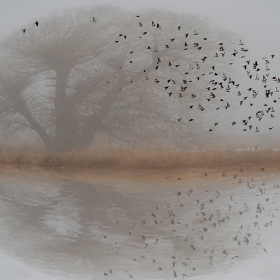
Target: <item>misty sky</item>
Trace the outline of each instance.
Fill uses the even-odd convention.
[[[224,27],[238,34],[250,48],[250,51],[258,54],[261,56],[275,52],[279,49],[280,41],[279,31],[280,21],[279,11],[280,11],[280,0],[151,0],[77,0],[0,0],[0,11],[1,25],[0,36],[6,35],[11,31],[17,28],[21,28],[31,20],[38,19],[60,9],[71,7],[92,6],[96,4],[112,3],[125,8],[134,10],[138,10],[145,7],[162,8],[173,11],[191,13],[206,16],[212,19],[217,26]]]
[[[261,57],[278,52],[280,44],[280,31],[279,33],[280,19],[279,13],[280,9],[280,0],[140,0],[44,0],[0,0],[0,18],[1,20],[0,39],[14,30],[23,28],[26,25],[35,20],[40,20],[40,17],[46,16],[58,10],[73,7],[93,6],[97,4],[103,4],[110,3],[131,10],[137,10],[148,7],[157,8],[163,8],[172,11],[179,12],[192,13],[210,18],[217,27],[225,28],[239,35],[250,49],[250,53],[257,57]],[[275,59],[274,65],[280,65],[280,53]],[[280,68],[273,68],[271,69],[280,72]]]
[[[261,58],[272,54],[276,54],[273,64],[270,65],[272,75],[280,76],[280,33],[279,29],[280,23],[280,18],[279,14],[280,8],[280,0],[140,0],[43,0],[0,0],[0,16],[1,22],[0,39],[17,29],[21,32],[20,30],[36,20],[40,21],[41,18],[61,9],[76,7],[93,6],[99,4],[105,4],[109,3],[131,10],[140,10],[147,7],[156,8],[162,8],[171,11],[196,14],[210,18],[217,28],[224,28],[237,34],[242,39],[246,46],[250,50],[250,54],[253,58],[261,60]],[[276,128],[276,117],[273,121]]]

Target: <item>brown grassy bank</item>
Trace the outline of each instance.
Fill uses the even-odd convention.
[[[76,151],[65,153],[53,153],[45,151],[28,149],[23,150],[7,149],[0,150],[0,166],[11,165],[18,165],[46,167],[93,168],[99,167],[123,169],[121,168],[142,169],[168,169],[198,167],[206,167],[258,165],[280,165],[280,150],[266,149],[245,149],[241,150],[233,149],[202,149],[191,151],[169,151],[162,149],[134,149],[130,148],[114,149],[110,148],[96,149],[92,149],[85,151]]]

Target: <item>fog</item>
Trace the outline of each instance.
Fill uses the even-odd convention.
[[[244,1],[240,0],[214,0],[210,1],[204,0],[179,0],[175,1],[161,0],[149,1],[145,0],[141,1],[118,0],[114,1],[106,0],[99,1],[93,0],[80,0],[82,1],[70,0],[66,1],[60,0],[56,1],[52,0],[48,1],[42,0],[8,0],[10,1],[0,0],[1,10],[1,19],[2,25],[1,32],[1,36],[5,35],[17,28],[24,26],[27,22],[49,14],[58,10],[73,7],[77,7],[92,6],[98,4],[113,4],[131,10],[140,10],[148,7],[160,9],[162,8],[180,13],[191,13],[211,18],[218,28],[226,28],[238,34],[250,48],[250,52],[259,57],[265,56],[268,54],[277,52],[280,40],[277,34],[278,28],[280,21],[278,12],[280,7],[279,1],[275,0],[266,1],[262,0],[248,0]],[[278,63],[280,58],[278,56]]]
[[[8,36],[16,30],[20,30],[34,21],[50,15],[55,12],[64,10],[69,8],[93,6],[100,4],[112,4],[131,11],[140,11],[147,8],[162,9],[179,13],[187,13],[209,18],[217,30],[223,29],[234,33],[236,37],[241,39],[249,50],[245,57],[253,61],[257,60],[261,62],[263,57],[270,57],[271,54],[275,54],[275,58],[269,65],[271,76],[279,76],[280,55],[278,55],[278,47],[280,43],[280,38],[277,36],[280,19],[278,13],[280,6],[279,1],[224,1],[220,0],[210,1],[175,1],[137,1],[88,1],[84,0],[80,1],[46,1],[42,0],[6,1],[1,0],[0,3],[1,7],[0,12],[2,27],[0,33],[0,38],[4,38]],[[280,116],[277,104],[273,104],[273,100],[267,101],[265,97],[262,84],[257,85],[255,81],[247,79],[241,76],[242,91],[246,91],[248,87],[252,86],[260,92],[258,96],[254,101],[254,107],[244,106],[238,106],[231,110],[227,115],[228,120],[226,125],[220,129],[219,133],[229,135],[241,134],[239,140],[243,139],[250,143],[252,138],[258,138],[251,132],[244,134],[242,125],[232,127],[231,123],[235,121],[239,122],[250,114],[254,115],[256,111],[256,106],[260,109],[268,109],[261,106],[265,103],[269,106],[274,106],[275,111],[274,118],[264,118],[261,123],[257,119],[252,121],[253,129],[257,126],[261,132],[257,135],[268,136],[279,135],[280,131],[277,125],[277,120]],[[220,117],[221,127],[224,117],[217,115],[213,121],[218,122]],[[273,130],[268,131],[268,127],[273,127]],[[175,118],[180,118],[180,115],[176,115]],[[242,69],[241,64],[238,69]],[[263,63],[262,67],[266,67]]]
[[[279,197],[280,71],[279,0],[141,0],[0,0],[0,276],[0,280],[128,279],[253,280],[275,280],[279,278],[279,217],[280,201]]]

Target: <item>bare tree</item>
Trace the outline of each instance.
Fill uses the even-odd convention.
[[[182,140],[186,142],[194,140],[202,133],[214,110],[209,110],[200,115],[202,104],[210,94],[206,89],[216,72],[222,73],[227,70],[227,61],[218,45],[219,41],[223,41],[223,47],[232,45],[233,40],[231,36],[209,27],[207,21],[194,16],[151,10],[144,11],[139,15],[110,6],[98,6],[91,9],[75,9],[40,20],[38,26],[32,25],[27,27],[25,33],[14,32],[10,37],[4,40],[1,46],[0,87],[0,107],[1,125],[3,129],[13,131],[35,131],[49,150],[66,151],[78,148],[89,147],[97,134],[105,134],[125,142],[140,141],[146,139],[152,135],[158,135],[163,139]],[[194,116],[200,120],[195,126],[188,120]],[[214,107],[213,102],[207,102],[208,108]],[[214,64],[216,69],[209,72]],[[214,53],[219,52],[218,58]]]

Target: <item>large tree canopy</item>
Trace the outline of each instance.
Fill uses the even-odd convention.
[[[1,127],[13,131],[22,130],[35,132],[49,149],[63,151],[90,146],[94,138],[99,134],[105,134],[125,142],[144,140],[154,135],[170,140],[197,141],[214,110],[205,110],[204,115],[200,114],[207,106],[212,109],[216,106],[209,98],[219,97],[219,88],[210,96],[210,91],[206,89],[215,75],[228,71],[228,60],[224,53],[224,48],[229,47],[234,50],[232,35],[211,28],[206,20],[194,16],[163,11],[147,10],[139,15],[110,6],[98,6],[91,9],[75,9],[40,20],[38,26],[32,24],[26,27],[26,32],[15,32],[1,44],[0,87],[0,105]],[[193,125],[191,119],[195,117],[200,120]]]

